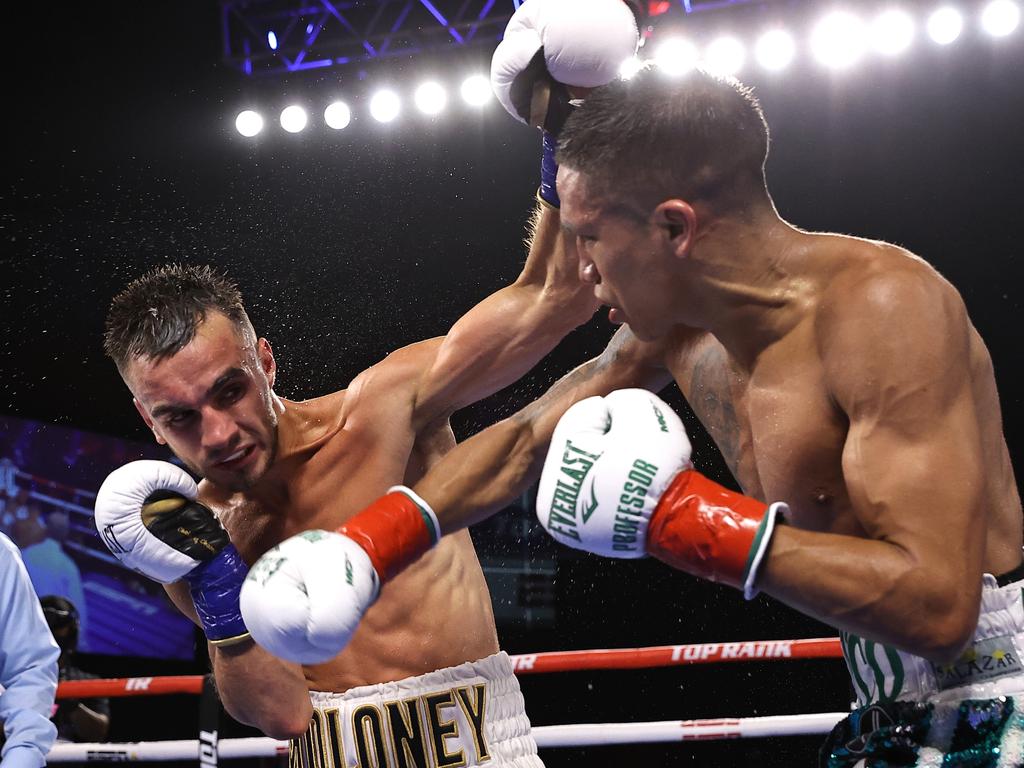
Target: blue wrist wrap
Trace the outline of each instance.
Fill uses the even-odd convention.
[[[543,139],[543,150],[541,166],[541,181],[539,191],[540,198],[556,208],[560,207],[560,201],[556,187],[556,179],[558,168],[555,158],[557,147],[557,138],[551,133],[545,131],[542,133]]]
[[[242,585],[248,573],[248,568],[233,544],[228,544],[210,560],[201,563],[184,577],[190,588],[191,595],[199,618],[207,638],[214,643],[246,636],[248,632],[241,614],[239,598]]]

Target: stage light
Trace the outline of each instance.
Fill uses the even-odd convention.
[[[277,50],[278,44],[278,40],[276,34],[272,31],[268,31],[267,38],[268,44],[271,50]]]
[[[473,75],[466,78],[463,82],[460,89],[461,95],[465,102],[473,106],[482,106],[489,102],[493,95],[491,90],[489,78],[482,75]]]
[[[943,7],[932,13],[927,22],[927,31],[932,40],[941,45],[946,45],[952,43],[960,36],[963,26],[963,19],[959,11],[951,7]]]
[[[669,38],[660,44],[654,54],[655,61],[661,71],[672,76],[683,74],[694,68],[698,61],[698,52],[696,46],[687,40],[679,38]]]
[[[399,114],[401,110],[401,106],[399,98],[396,93],[390,90],[380,90],[371,98],[370,105],[370,112],[373,118],[379,122],[386,123],[393,121]]]
[[[444,108],[447,102],[447,95],[445,89],[438,83],[431,80],[420,85],[415,92],[414,96],[414,100],[417,107],[421,112],[427,115],[435,115],[441,112]]]
[[[871,26],[871,35],[874,49],[884,55],[892,56],[903,52],[911,45],[915,33],[913,19],[906,13],[899,10],[888,10],[877,16]]]
[[[794,60],[796,47],[793,37],[786,30],[777,29],[765,32],[758,40],[755,47],[755,57],[760,65],[765,69],[772,71],[778,71],[787,67]]]
[[[1020,22],[1020,7],[1012,0],[992,0],[983,10],[981,19],[982,29],[993,37],[1002,37],[1011,34],[1018,26]]]
[[[244,110],[237,115],[235,122],[236,130],[243,136],[248,138],[256,136],[262,131],[264,123],[262,116],[254,111],[250,110]]]
[[[720,75],[733,76],[739,73],[745,63],[746,55],[745,48],[741,41],[734,37],[725,36],[713,40],[708,46],[705,52],[704,63],[709,71]]]
[[[290,133],[297,133],[302,131],[306,126],[308,121],[308,117],[306,112],[301,106],[293,105],[285,108],[281,113],[280,118],[280,123],[283,129]]]
[[[627,59],[620,65],[619,72],[619,76],[623,79],[630,79],[644,67],[644,62],[638,57],[634,56]]]
[[[332,129],[339,130],[343,129],[349,125],[351,121],[351,112],[350,108],[345,102],[339,101],[335,101],[326,107],[324,114],[324,119],[327,125]]]
[[[845,12],[835,12],[825,17],[812,31],[811,48],[816,58],[827,67],[834,69],[846,68],[856,63],[863,56],[865,49],[865,31],[863,22],[855,15]]]

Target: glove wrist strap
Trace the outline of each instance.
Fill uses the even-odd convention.
[[[233,544],[228,543],[210,560],[201,563],[184,577],[189,586],[196,611],[208,640],[215,645],[228,645],[248,639],[249,634],[241,614],[239,598],[242,585],[248,573],[248,568]]]
[[[381,582],[386,582],[435,545],[440,537],[440,528],[435,514],[428,504],[410,489],[403,486],[395,486],[384,496],[375,501],[336,530],[357,542],[366,552]]]
[[[786,511],[786,504],[777,503],[771,506],[728,489],[710,480],[694,470],[687,470],[678,474],[660,498],[651,519],[648,531],[647,548],[649,553],[671,565],[694,575],[741,589],[748,600],[757,594],[755,583],[758,571],[765,557],[779,514]]]
[[[560,208],[560,200],[556,187],[556,180],[558,169],[558,165],[555,159],[557,148],[557,138],[551,133],[543,130],[543,148],[541,164],[541,181],[537,196],[544,202],[555,208]]]

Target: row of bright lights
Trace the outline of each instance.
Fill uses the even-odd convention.
[[[896,56],[911,47],[918,32],[913,18],[904,11],[886,10],[868,22],[850,12],[838,11],[824,17],[812,30],[809,43],[811,54],[824,66],[836,69],[850,67],[871,51],[886,56]],[[660,44],[653,54],[659,68],[669,73],[681,73],[699,65],[721,74],[736,75],[746,64],[747,50],[737,37],[723,36],[712,41],[701,54],[696,45],[684,38],[671,38]],[[761,67],[770,71],[784,70],[797,56],[797,43],[790,33],[780,28],[766,31],[754,44],[754,58]],[[982,10],[979,20],[981,28],[992,37],[1004,37],[1015,31],[1020,24],[1021,12],[1016,0],[991,0]],[[964,15],[954,7],[946,6],[933,11],[926,20],[924,27],[929,38],[938,45],[947,45],[957,41],[965,27]],[[631,60],[624,65],[623,75],[628,77],[641,63]]]
[[[414,101],[419,111],[428,116],[438,115],[447,106],[448,93],[440,83],[430,80],[420,85],[414,93]],[[387,88],[374,94],[369,103],[370,115],[379,122],[387,123],[396,119],[401,112],[401,99],[397,93]],[[463,100],[470,106],[481,107],[493,98],[488,78],[482,75],[473,75],[463,81],[460,91]],[[292,105],[282,110],[279,120],[282,128],[289,133],[300,133],[308,125],[308,114],[302,106]],[[324,121],[329,128],[340,130],[348,127],[352,118],[351,108],[344,101],[334,101],[324,111]],[[260,133],[264,126],[263,117],[255,111],[245,110],[237,115],[235,126],[239,133],[246,137],[253,137]]]
[[[887,10],[868,22],[849,12],[835,12],[823,18],[812,30],[809,47],[815,58],[827,67],[838,69],[853,65],[871,50],[885,56],[896,56],[911,47],[917,34],[915,20],[901,10]],[[654,50],[654,62],[667,74],[680,74],[698,65],[724,75],[736,75],[743,69],[748,55],[744,45],[737,37],[725,36],[712,41],[701,54],[696,45],[683,38],[669,38]],[[797,43],[791,34],[781,29],[774,29],[764,33],[754,44],[754,59],[767,71],[781,71],[797,57]],[[1021,12],[1016,0],[991,0],[982,10],[979,21],[982,29],[994,37],[1004,37],[1015,31],[1020,24]],[[924,25],[929,38],[938,45],[949,45],[959,38],[965,27],[964,15],[954,7],[946,6],[931,12]],[[420,85],[414,93],[413,100],[420,112],[430,117],[439,114],[447,106],[448,94],[440,83],[429,81]],[[391,122],[401,114],[402,104],[397,92],[382,89],[372,96],[369,105],[370,115],[381,124]],[[493,99],[488,78],[482,75],[472,75],[461,84],[461,96],[468,105],[481,107]],[[352,109],[343,101],[335,101],[324,110],[324,120],[328,127],[337,130],[346,128],[352,120]],[[299,134],[308,124],[308,114],[302,106],[292,105],[280,113],[280,124],[285,131]],[[254,137],[264,129],[264,118],[255,111],[247,110],[238,114],[234,126],[244,137]],[[627,78],[643,64],[637,58],[623,63],[622,75]]]

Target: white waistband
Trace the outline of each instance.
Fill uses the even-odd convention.
[[[844,633],[842,639],[844,653],[861,707],[882,700],[902,700],[938,702],[969,698],[988,698],[1024,694],[1024,580],[1001,586],[991,574],[984,574],[980,614],[972,642],[954,664],[937,665],[927,660],[885,645]]]
[[[342,693],[310,691],[314,711],[310,727],[303,737],[291,741],[289,768],[345,768],[358,765],[473,766],[484,765],[488,768],[542,768],[524,708],[523,699],[507,653],[501,652],[486,658],[392,682],[358,687]]]

